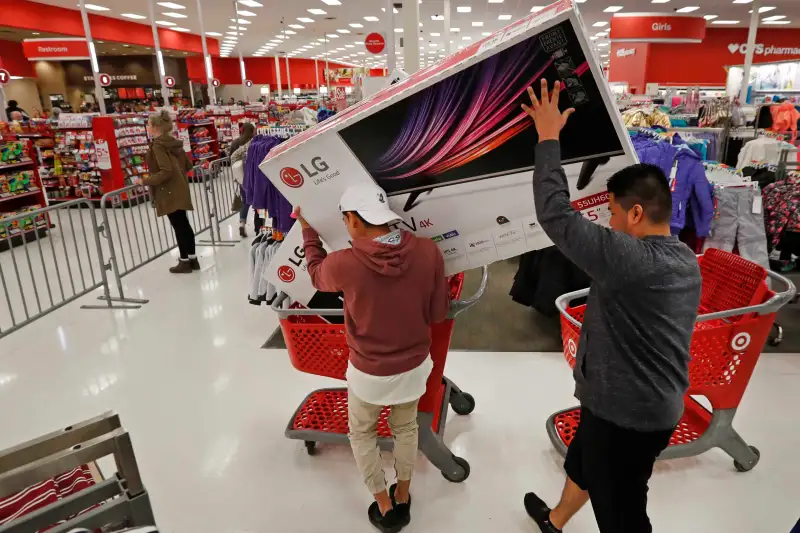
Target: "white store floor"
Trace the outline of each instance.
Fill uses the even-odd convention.
[[[178,277],[166,272],[175,259],[165,256],[124,278],[128,293],[152,300],[139,311],[80,310],[79,305],[94,299],[92,294],[0,340],[0,449],[112,409],[118,412],[131,437],[161,531],[171,533],[342,532],[363,533],[374,531],[365,518],[370,496],[362,485],[348,448],[319,445],[317,457],[308,456],[301,442],[286,439],[283,432],[291,414],[309,391],[336,382],[296,372],[284,351],[259,349],[278,322],[267,308],[252,306],[246,302],[248,242],[232,248],[200,248],[202,272]],[[412,491],[416,501],[409,533],[442,531],[536,533],[522,506],[522,495],[532,488],[554,502],[564,481],[560,462],[543,429],[550,413],[573,404],[571,374],[561,354],[455,352],[450,355],[446,374],[477,399],[476,411],[467,418],[451,414],[446,439],[455,453],[471,462],[472,474],[464,484],[449,484],[421,455]],[[751,473],[736,473],[728,456],[716,450],[699,457],[658,463],[651,485],[649,512],[656,532],[707,533],[788,532],[800,516],[800,423],[795,406],[800,405],[800,354],[763,355],[734,424],[745,439],[761,450],[761,461]],[[565,532],[597,532],[590,508],[584,509]]]

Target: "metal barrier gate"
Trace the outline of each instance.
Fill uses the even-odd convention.
[[[142,185],[132,185],[104,194],[100,201],[101,219],[99,223],[92,200],[79,199],[2,219],[0,223],[0,249],[7,245],[8,251],[0,253],[0,283],[7,305],[0,310],[0,338],[96,289],[103,288],[103,305],[83,305],[88,309],[136,309],[149,300],[126,297],[122,277],[153,261],[177,247],[174,233],[166,217],[158,217],[154,208],[150,188]],[[224,240],[219,223],[236,213],[231,207],[240,187],[235,181],[228,157],[192,169],[194,180],[188,184],[194,209],[187,213],[196,236],[208,231],[210,240],[197,240],[197,246],[235,246],[238,240]],[[117,294],[112,295],[107,271],[112,271]],[[33,229],[26,229],[34,220]],[[2,227],[10,228],[3,235]]]
[[[103,258],[104,252],[101,243],[95,210],[90,200],[79,199],[4,218],[0,222],[0,242],[6,250],[0,254],[0,284],[7,304],[0,311],[0,338],[69,303],[101,287],[107,303],[103,305],[83,305],[87,309],[134,309],[141,306],[113,304]]]

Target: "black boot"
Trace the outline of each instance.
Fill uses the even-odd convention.
[[[174,274],[185,274],[192,273],[193,271],[190,261],[187,259],[181,259],[177,265],[169,269],[170,272]]]
[[[389,492],[390,496],[394,509],[398,516],[400,520],[404,525],[408,525],[410,522],[411,497],[409,493],[409,497],[408,502],[402,504],[398,504],[395,499],[395,492],[398,485],[394,484],[390,487]]]
[[[193,271],[196,271],[201,269],[201,267],[197,258],[193,257],[194,258],[190,258],[189,262]]]
[[[524,498],[524,504],[526,511],[531,518],[535,521],[542,533],[562,533],[560,529],[556,528],[550,521],[550,513],[551,509],[535,494],[531,492],[526,494]]]
[[[239,234],[241,238],[247,238],[247,234],[246,229],[244,225],[240,225],[239,228]]]
[[[379,506],[377,502],[373,502],[368,509],[368,517],[370,522],[382,533],[398,533],[403,529],[404,525],[400,520],[394,509],[390,510],[384,515],[381,514]]]

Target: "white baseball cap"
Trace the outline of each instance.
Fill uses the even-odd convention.
[[[339,206],[340,212],[356,211],[366,222],[377,226],[394,223],[402,221],[402,218],[395,213],[389,208],[387,196],[384,190],[373,184],[364,184],[362,185],[349,186],[343,194],[340,200]]]

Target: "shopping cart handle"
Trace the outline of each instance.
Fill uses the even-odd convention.
[[[475,305],[482,297],[485,292],[488,282],[488,266],[482,266],[482,275],[479,287],[475,293],[470,298],[463,300],[455,300],[451,301],[448,315],[448,319],[452,319],[462,312]]]
[[[696,322],[702,322],[730,317],[756,313],[760,315],[774,313],[793,299],[797,292],[794,283],[786,277],[771,271],[767,271],[767,276],[783,285],[784,291],[775,293],[771,298],[762,304],[703,314],[698,316]],[[589,295],[589,288],[560,295],[555,302],[558,311],[566,320],[579,329],[583,325],[567,312],[567,306],[572,300]]]
[[[556,307],[561,315],[576,327],[580,328],[582,324],[567,312],[567,306],[571,301],[582,297],[586,297],[591,289],[587,288],[560,295],[555,301]]]
[[[282,307],[288,296],[285,292],[280,292],[271,305],[271,309],[278,315],[279,319],[285,319],[291,316],[344,316],[344,309],[307,309],[303,308],[291,309],[285,309]],[[488,267],[484,266],[482,269],[482,277],[480,285],[475,294],[466,300],[451,300],[448,318],[453,318],[460,313],[476,304],[483,295],[487,286],[488,278]]]

